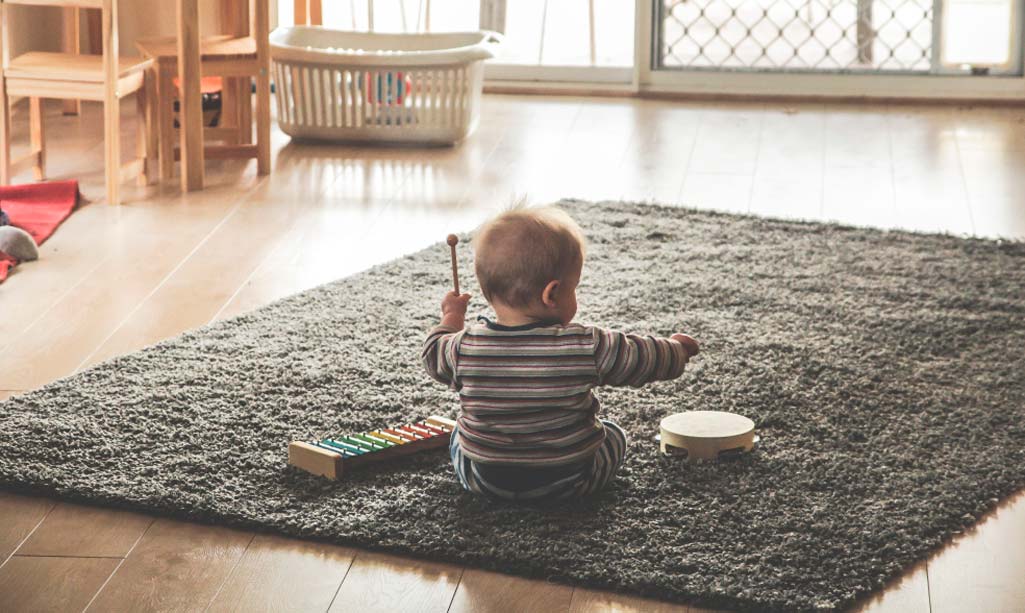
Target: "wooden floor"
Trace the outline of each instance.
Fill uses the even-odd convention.
[[[257,178],[254,163],[210,162],[207,190],[181,195],[175,181],[148,188],[126,188],[126,205],[114,208],[102,202],[100,109],[87,104],[84,117],[60,117],[56,106],[49,106],[50,177],[78,177],[92,203],[74,214],[43,248],[41,261],[20,266],[0,289],[0,397],[32,389],[101,361],[434,243],[452,231],[467,230],[520,194],[539,202],[564,197],[647,200],[759,214],[829,220],[882,227],[1008,237],[1025,237],[1025,110],[1005,109],[862,105],[715,103],[487,96],[480,130],[458,148],[377,150],[293,144],[274,132],[274,173]],[[686,607],[347,548],[328,546],[0,492],[0,610],[7,611],[261,611],[687,611]],[[865,611],[1025,612],[1025,495],[1016,496],[970,533],[861,606]],[[15,115],[16,137],[27,146],[27,112]]]

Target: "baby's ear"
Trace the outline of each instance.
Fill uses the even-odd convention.
[[[556,306],[555,298],[555,294],[560,283],[558,280],[551,280],[545,287],[542,293],[542,303],[547,307],[552,308]]]

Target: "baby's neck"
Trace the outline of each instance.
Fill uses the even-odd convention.
[[[509,318],[498,316],[500,317],[496,317],[496,323],[503,326],[510,327],[517,327],[535,324],[542,323],[542,320],[531,318]]]
[[[533,314],[527,311],[520,310],[496,303],[491,305],[496,313],[496,323],[509,327],[514,327],[544,322],[544,319]]]

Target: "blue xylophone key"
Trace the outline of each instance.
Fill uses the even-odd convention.
[[[341,455],[344,457],[354,457],[358,455],[358,454],[347,450],[332,446],[327,444],[322,441],[315,441],[310,443],[315,446]]]

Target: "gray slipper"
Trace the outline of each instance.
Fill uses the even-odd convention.
[[[32,236],[23,230],[13,226],[2,226],[0,229],[0,250],[20,261],[30,261],[38,259],[38,248]]]

